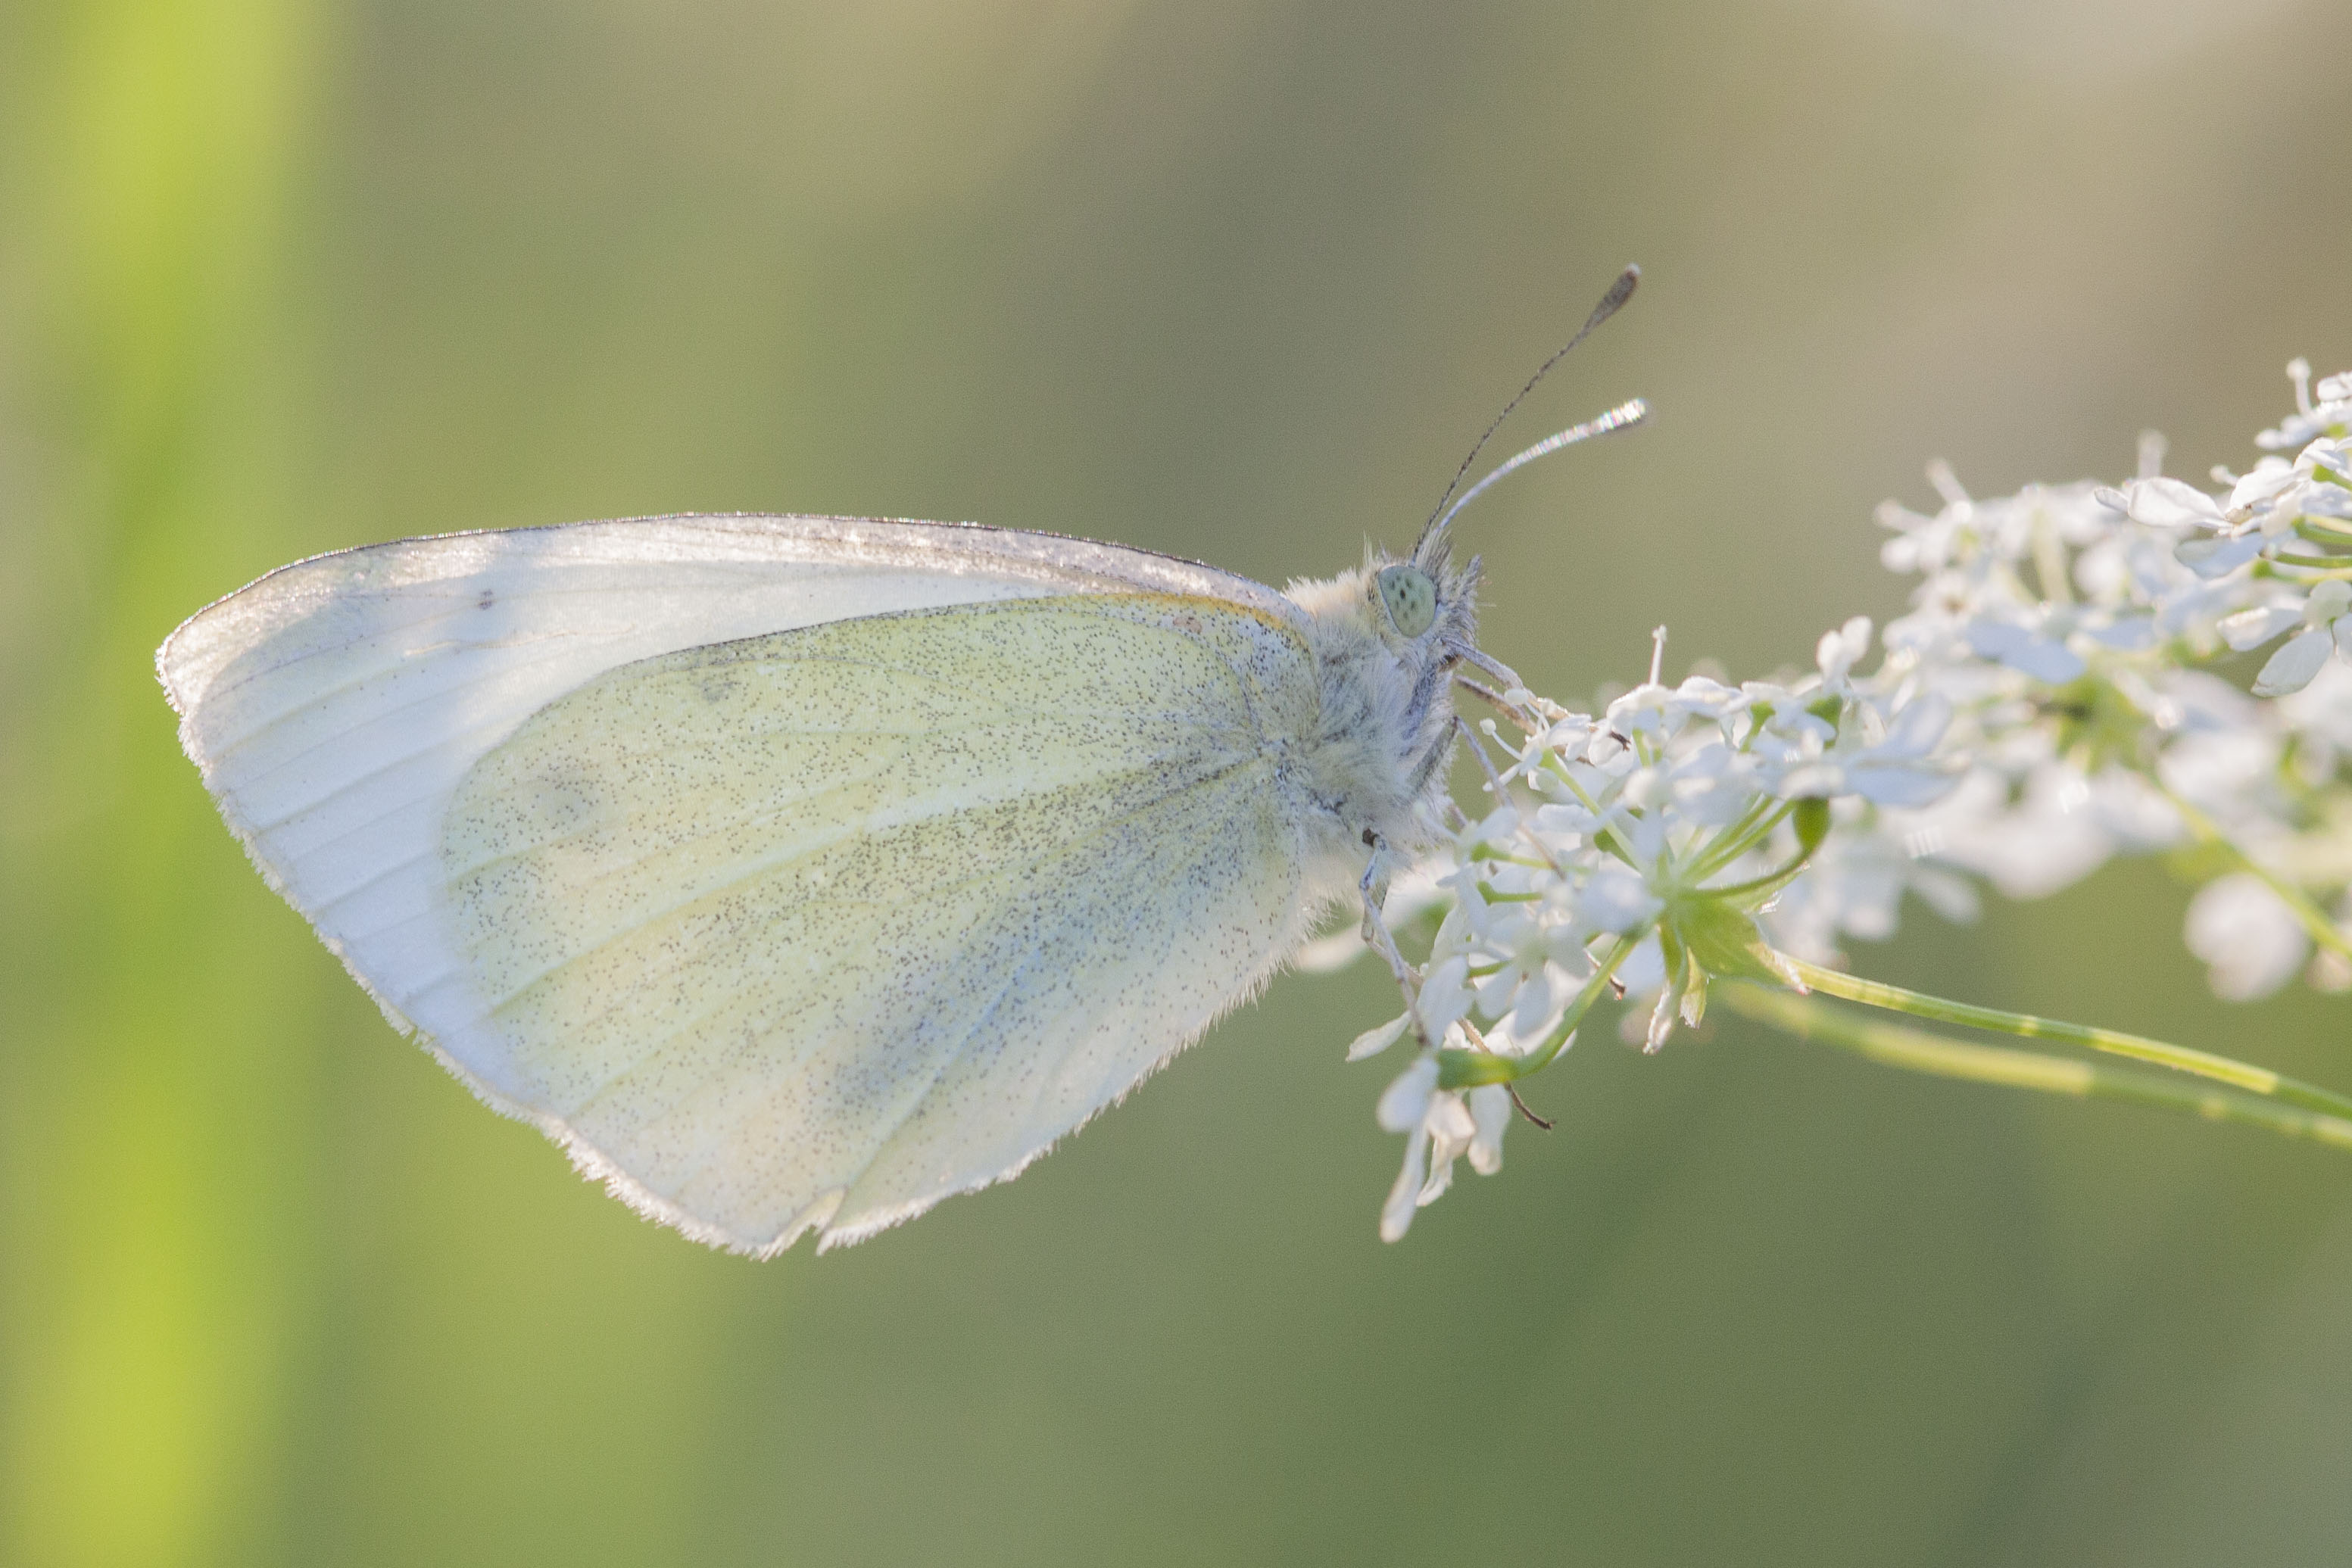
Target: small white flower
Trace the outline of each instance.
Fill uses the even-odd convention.
[[[1666,792],[1676,813],[1686,821],[1704,826],[1720,827],[1734,822],[1766,785],[1756,759],[1717,741],[1710,741],[1674,761],[1665,775]]]
[[[1960,924],[1975,920],[1979,909],[1975,887],[1964,877],[1930,862],[1935,840],[1904,830],[1909,813],[1880,814],[1874,822],[1860,809],[1840,811],[1838,824],[1799,876],[1768,908],[1762,918],[1777,946],[1815,962],[1839,962],[1838,938],[1844,935],[1869,941],[1883,941],[1895,935],[1903,894],[1914,893],[1943,917]]]
[[[1470,961],[1466,954],[1454,953],[1431,964],[1423,979],[1416,1005],[1427,1040],[1443,1040],[1449,1030],[1469,1013],[1474,998],[1467,975]],[[1474,894],[1468,902],[1479,902]]]
[[[1915,807],[1927,805],[1948,792],[1957,780],[1957,770],[1931,758],[1951,722],[1954,705],[1942,694],[1931,693],[1907,703],[1875,742],[1865,738],[1866,725],[1860,716],[1841,732],[1832,751],[1790,768],[1779,780],[1778,792],[1786,799],[1853,795],[1884,805]]]
[[[1641,928],[1659,914],[1664,904],[1650,890],[1641,876],[1612,859],[1593,867],[1576,905],[1580,925],[1593,932],[1628,932]]]
[[[2329,557],[2352,562],[2351,376],[2323,382],[2246,474],[2214,473],[2219,495],[2160,475],[2161,444],[2143,438],[2137,476],[2118,490],[2078,483],[1976,501],[1940,464],[1929,472],[1943,504],[1934,516],[1883,507],[1886,564],[1918,575],[1907,613],[1883,628],[1876,668],[1860,674],[1874,628],[1858,617],[1819,639],[1809,673],[1737,686],[1697,675],[1670,687],[1650,674],[1595,720],[1517,689],[1503,706],[1529,728],[1481,726],[1507,791],[1481,821],[1444,834],[1428,862],[1397,874],[1387,912],[1398,923],[1433,898],[1442,911],[1413,1003],[1427,1039],[1518,1058],[1563,1047],[1599,961],[1633,944],[1612,976],[1625,999],[1619,1030],[1652,1048],[1700,1012],[1709,978],[1692,956],[1724,953],[1719,916],[1757,917],[1773,946],[1820,961],[1838,961],[1838,942],[1891,936],[1910,894],[1949,920],[1973,916],[1978,877],[2012,897],[2038,897],[2073,883],[2113,857],[2181,844],[2194,819],[2257,864],[2282,868],[2352,923],[2352,583],[2333,574]],[[1494,1170],[1512,1103],[1501,1086],[1443,1091],[1437,1055],[1423,1050],[1381,1098],[1380,1123],[1408,1141],[1381,1228],[1392,1240],[1448,1185],[1458,1159]],[[2256,877],[2223,877],[2196,895],[2185,936],[2223,996],[2259,996],[2288,981],[2314,950],[2297,915]],[[2251,695],[2199,664],[2276,643]],[[1350,1059],[1383,1051],[1412,1028],[1410,1013],[1358,1036]],[[2326,948],[2306,971],[2313,986],[2352,985],[2352,967]],[[1662,921],[1690,939],[1667,974]]]
[[[2220,878],[2201,888],[2190,904],[2186,917],[2185,940],[2191,952],[2209,965],[2211,988],[2223,999],[2246,1001],[2267,996],[2293,978],[2309,953],[2309,937],[2294,913],[2257,877],[2238,873]]]
[[[1492,1175],[1501,1168],[1501,1141],[1511,1110],[1508,1092],[1499,1085],[1483,1085],[1466,1092],[1439,1089],[1439,1063],[1425,1052],[1388,1086],[1376,1109],[1377,1123],[1386,1131],[1407,1136],[1402,1167],[1381,1212],[1380,1233],[1383,1241],[1394,1242],[1405,1236],[1416,1210],[1433,1201],[1451,1186],[1454,1162],[1466,1153],[1478,1174]]]
[[[1382,1241],[1393,1242],[1406,1235],[1427,1177],[1431,1134],[1425,1119],[1437,1092],[1438,1065],[1434,1059],[1424,1054],[1391,1084],[1378,1103],[1375,1119],[1383,1130],[1405,1134],[1407,1141],[1402,1169],[1381,1214],[1380,1233]]]
[[[2174,549],[2175,558],[2200,578],[2210,580],[2226,577],[2262,555],[2269,541],[2258,532],[2231,537],[2193,538],[2180,542]]]
[[[1534,828],[1549,841],[1572,850],[1600,832],[1608,818],[1574,800],[1554,802],[1539,807],[1534,816]]]
[[[2346,643],[2347,655],[2352,655],[2352,638],[2338,638],[2326,627],[2313,627],[2290,639],[2273,653],[2255,678],[2252,689],[2259,696],[2276,696],[2294,693],[2308,685],[2340,643]]]
[[[1816,663],[1825,684],[1832,689],[1842,686],[1853,667],[1867,653],[1874,623],[1867,616],[1856,616],[1848,620],[1837,630],[1824,633],[1819,641],[1816,650]]]
[[[2301,600],[2290,597],[2248,608],[2219,619],[2216,628],[2228,646],[2242,653],[2264,644],[2290,628],[2303,623],[2305,605]]]
[[[1605,714],[1611,729],[1623,737],[1663,735],[1668,728],[1670,709],[1674,694],[1671,689],[1656,683],[1643,683],[1622,695],[1609,705]]]
[[[2352,761],[2352,661],[2339,660],[2325,667],[2304,690],[2280,699],[2272,711],[2284,728],[2296,738],[2298,748],[2322,779],[2333,779]]]
[[[2305,629],[2276,650],[2256,678],[2252,688],[2257,696],[2277,696],[2299,691],[2311,682],[2334,652],[2352,661],[2352,583],[2332,578],[2315,586],[2297,616]]]
[[[1927,811],[1906,814],[1903,830],[1915,852],[1976,872],[2009,898],[2047,897],[2091,874],[2120,850],[2144,851],[2177,841],[2181,831],[2178,817],[2138,776],[2115,768],[2088,777],[2069,764],[2049,758],[2028,772],[2013,802],[2008,783],[1992,768],[1976,769],[1949,798]]]
[[[1687,716],[1705,718],[1724,725],[1748,706],[1748,698],[1744,692],[1705,676],[1694,675],[1685,679],[1674,692],[1672,706]]]
[[[2309,362],[2300,357],[2289,363],[2286,372],[2296,388],[2297,413],[2283,421],[2280,426],[2261,433],[2255,439],[2260,446],[2272,451],[2300,446],[2315,435],[2332,432],[2340,434],[2352,421],[2352,372],[2332,376],[2319,382],[2319,401],[2315,405],[2311,395]]]
[[[2164,477],[2130,480],[2120,491],[2101,491],[2103,499],[2124,513],[2135,523],[2159,529],[2193,528],[2217,532],[2231,530],[2232,525],[2222,507],[2208,495],[2183,481]]]
[[[1965,632],[1970,647],[1979,656],[1992,660],[2050,685],[2063,685],[2079,677],[2087,667],[2084,659],[2068,649],[2063,638],[2048,635],[2048,616],[2009,619],[1986,615],[1969,621]]]
[[[2251,525],[2268,536],[2283,532],[2300,514],[2301,488],[2308,482],[2308,463],[2291,464],[2275,456],[2265,456],[2249,473],[2234,481],[2225,511],[2239,528]]]
[[[1392,1133],[1412,1133],[1422,1125],[1439,1081],[1439,1065],[1434,1056],[1423,1052],[1388,1086],[1376,1105],[1376,1121],[1383,1130]]]

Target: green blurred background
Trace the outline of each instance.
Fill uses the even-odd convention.
[[[414,533],[702,507],[971,517],[1151,545],[1280,581],[1410,533],[1477,427],[1629,258],[1649,285],[1509,432],[1523,442],[1638,392],[1654,426],[1511,481],[1467,526],[1495,564],[1487,645],[1563,697],[1639,672],[1649,626],[1750,674],[1805,655],[1824,625],[1899,606],[1868,512],[1940,453],[1980,492],[2127,469],[2142,425],[2173,434],[2176,474],[2243,460],[2287,397],[2286,358],[2350,365],[2352,10],[2338,0],[1663,0],[1651,5],[520,0],[8,0],[0,11],[0,1555],[8,1564],[978,1563],[2213,1563],[2352,1562],[2352,1165],[2254,1134],[1903,1078],[1731,1025],[1646,1061],[1601,1034],[1537,1086],[1559,1132],[1515,1131],[1504,1176],[1468,1183],[1387,1249],[1373,1227],[1399,1149],[1370,1120],[1388,1066],[1342,1067],[1344,1041],[1391,1007],[1374,972],[1292,978],[1032,1174],[846,1253],[751,1265],[641,1223],[404,1044],[243,861],[177,750],[150,651],[182,615],[305,553]],[[2178,942],[2182,895],[2149,868],[1955,933],[1922,913],[1865,970],[1958,994],[2175,1036],[2338,1084],[2352,1077],[2343,1000],[2214,1004]]]

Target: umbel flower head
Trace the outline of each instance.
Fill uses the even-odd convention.
[[[2211,491],[2161,475],[2162,442],[2144,436],[2138,475],[2122,486],[2033,486],[1994,501],[1971,498],[1941,464],[1929,469],[1939,508],[1881,507],[1885,567],[1916,580],[1909,612],[1883,631],[1858,617],[1822,635],[1802,675],[1731,685],[1702,676],[1663,685],[1661,628],[1647,679],[1594,713],[1572,711],[1527,691],[1470,687],[1496,711],[1481,727],[1486,806],[1444,826],[1439,853],[1398,875],[1386,917],[1433,927],[1424,962],[1406,968],[1407,1011],[1357,1040],[1351,1061],[1412,1040],[1420,1049],[1379,1101],[1379,1124],[1407,1138],[1404,1164],[1381,1218],[1389,1240],[1448,1187],[1458,1158],[1492,1174],[1521,1081],[1556,1060],[1597,1003],[1622,1001],[1629,1035],[1653,1052],[1704,1016],[1717,982],[1745,979],[1803,992],[1843,962],[1841,940],[1887,937],[1908,892],[1950,919],[1974,915],[1979,881],[2010,896],[2038,897],[2076,882],[2115,855],[2165,851],[2201,883],[2188,910],[2186,939],[2221,997],[2252,999],[2304,975],[2324,989],[2352,984],[2352,375],[2311,382],[2295,363],[2296,413],[2256,439],[2265,455],[2242,476],[2216,469]],[[2248,688],[2231,660],[2269,647]]]

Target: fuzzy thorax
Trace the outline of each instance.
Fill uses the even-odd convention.
[[[1381,555],[1333,579],[1293,582],[1285,591],[1309,617],[1308,640],[1318,667],[1320,724],[1296,758],[1294,778],[1309,808],[1312,861],[1335,877],[1344,866],[1350,883],[1364,864],[1368,832],[1392,849],[1410,852],[1429,838],[1427,823],[1442,795],[1454,735],[1449,678],[1460,647],[1473,644],[1476,561],[1456,572],[1442,558],[1410,569],[1425,572],[1435,591],[1435,614],[1419,635],[1404,635],[1384,605],[1379,586],[1381,571],[1404,564]]]

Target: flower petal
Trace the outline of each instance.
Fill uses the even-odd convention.
[[[2311,629],[2284,643],[2272,656],[2256,677],[2252,689],[2256,696],[2279,696],[2301,690],[2309,684],[2326,660],[2335,643],[2330,632],[2322,629]]]
[[[1503,1167],[1502,1143],[1513,1112],[1508,1090],[1502,1085],[1483,1085],[1470,1091],[1467,1098],[1475,1130],[1467,1154],[1473,1169],[1482,1176],[1494,1176]]]
[[[2210,580],[2226,576],[2259,555],[2267,541],[2258,533],[2249,533],[2242,536],[2217,538],[2196,538],[2184,540],[2174,549],[2174,558],[2192,570],[2199,578]]]
[[[1348,1048],[1345,1060],[1349,1062],[1364,1060],[1385,1050],[1402,1035],[1410,1021],[1410,1015],[1402,1014],[1388,1022],[1363,1032]]]
[[[2247,610],[2222,618],[2216,625],[2228,647],[2242,652],[2261,646],[2303,621],[2303,607],[2300,603],[2263,606]]]
[[[1895,716],[1886,736],[1876,749],[1878,756],[1914,758],[1926,757],[1942,737],[1951,722],[1954,708],[1950,699],[1940,693],[1930,693],[1907,703]]]
[[[1949,792],[1958,781],[1959,774],[1900,762],[1876,763],[1866,758],[1848,770],[1847,785],[1851,792],[1879,805],[1904,808],[1917,808],[1931,804]]]
[[[1579,915],[1594,929],[1623,932],[1644,925],[1663,907],[1636,873],[1613,862],[1598,866],[1589,878],[1578,904]]]
[[[1439,1066],[1433,1055],[1423,1054],[1387,1087],[1376,1107],[1376,1119],[1381,1129],[1392,1133],[1420,1133],[1439,1079]]]
[[[2061,643],[2012,622],[1979,618],[1969,622],[1965,632],[1973,652],[2050,685],[2063,685],[2083,674],[2085,663]]]
[[[1467,983],[1468,959],[1457,955],[1433,966],[1423,985],[1416,1003],[1428,1040],[1442,1040],[1447,1031],[1468,1012],[1473,997]],[[1478,901],[1474,897],[1462,904],[1465,909]]]
[[[2221,507],[2209,496],[2180,480],[2158,477],[2130,481],[2123,489],[2124,508],[2134,522],[2155,528],[2218,528],[2227,525]]]
[[[1819,641],[1816,652],[1817,665],[1826,681],[1833,685],[1843,680],[1853,665],[1867,653],[1874,623],[1866,615],[1849,618],[1838,630],[1824,633]]]
[[[1406,1235],[1418,1204],[1417,1199],[1426,1176],[1427,1137],[1417,1126],[1409,1139],[1402,1169],[1382,1208],[1379,1232],[1382,1241],[1393,1243]]]
[[[1457,1152],[1467,1145],[1476,1134],[1476,1124],[1460,1092],[1440,1092],[1433,1097],[1425,1118],[1434,1142],[1439,1147]],[[1443,1157],[1455,1157],[1452,1152]],[[1433,1161],[1440,1156],[1433,1153]]]
[[[2292,979],[2302,966],[2309,946],[2309,937],[2293,911],[2257,877],[2238,873],[2219,879],[2201,889],[2191,901],[2185,922],[2185,945],[2209,965],[2211,988],[2223,999],[2245,1001],[2269,995]]]

